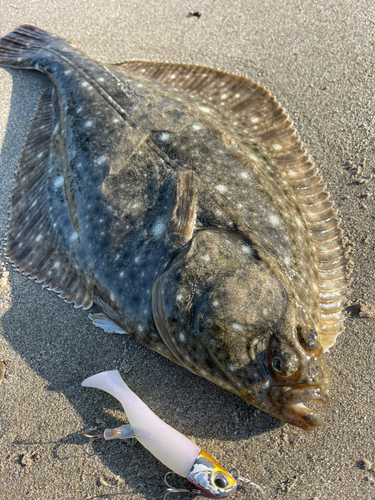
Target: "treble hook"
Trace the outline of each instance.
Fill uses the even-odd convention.
[[[103,438],[104,440],[104,434],[100,434],[94,435],[88,434],[89,432],[94,431],[100,428],[101,427],[95,427],[85,430],[82,434],[82,435],[88,438],[89,438],[89,440],[86,445],[86,452],[88,456],[93,456],[102,454],[100,453],[102,452],[90,453],[88,452],[89,447],[95,440]]]
[[[171,493],[181,493],[183,492],[188,493],[194,495],[201,495],[201,490],[199,490],[192,488],[191,489],[185,488],[177,488],[169,484],[168,479],[167,481],[167,476],[168,476],[175,473],[171,472],[167,472],[164,477],[164,481],[168,488],[167,489],[165,494],[162,500],[166,500],[167,496]]]
[[[230,468],[228,472],[231,474],[236,481],[240,481],[246,484],[255,488],[261,492],[262,496],[264,496],[264,491],[260,486],[246,478],[242,477],[239,472],[238,469],[234,468]]]

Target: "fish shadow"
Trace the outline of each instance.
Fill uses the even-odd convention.
[[[257,410],[234,395],[174,364],[165,358],[147,349],[126,335],[108,334],[93,326],[86,311],[76,310],[70,305],[66,304],[56,295],[17,273],[7,264],[10,274],[9,279],[11,306],[1,317],[2,334],[10,345],[47,384],[46,390],[63,394],[88,428],[100,420],[107,427],[115,427],[127,421],[118,400],[103,392],[81,387],[81,382],[87,377],[105,370],[118,369],[132,390],[164,421],[202,446],[206,446],[205,440],[216,440],[224,444],[242,441],[280,426],[282,422]],[[138,443],[132,446],[128,443],[112,441],[95,443],[93,451],[101,451],[100,460],[116,475],[125,480],[128,486],[150,499],[162,498],[164,494],[163,476],[169,470]],[[14,84],[11,100],[10,112],[0,158],[0,169],[6,170],[8,165],[16,167],[37,100],[37,95],[49,84],[46,78],[36,72],[30,72],[28,78],[20,77],[18,71],[9,70]],[[68,434],[61,443],[57,441],[51,450],[57,460],[64,460],[58,451],[62,443],[74,438]],[[76,445],[81,443],[84,454],[86,439],[81,434],[82,429],[77,429]],[[120,422],[112,413],[124,415]],[[6,214],[9,207],[2,205],[2,213]],[[32,94],[33,101],[31,105],[27,97]],[[9,180],[8,189],[14,183]],[[230,467],[236,464],[222,464]],[[30,117],[25,121],[24,116]]]

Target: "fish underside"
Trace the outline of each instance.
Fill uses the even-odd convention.
[[[7,244],[8,257],[20,271],[61,295],[69,303],[88,309],[95,303],[103,312],[92,316],[93,322],[108,331],[126,333],[176,363],[234,393],[266,412],[309,431],[321,424],[321,416],[303,403],[329,401],[329,380],[322,352],[332,345],[343,328],[347,260],[334,211],[311,159],[307,156],[287,116],[267,90],[246,78],[199,66],[138,62],[106,67],[90,59],[64,40],[32,26],[22,26],[0,40],[0,66],[41,71],[50,79],[51,87],[41,96],[20,161],[11,202],[11,219]]]

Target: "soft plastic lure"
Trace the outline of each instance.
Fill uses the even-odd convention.
[[[239,479],[261,490],[260,487],[246,479],[239,476],[237,469],[232,469],[228,472],[214,459],[206,452],[182,434],[167,424],[154,414],[129,388],[121,377],[118,370],[101,372],[82,381],[82,386],[96,388],[106,391],[120,401],[131,425],[124,425],[114,429],[106,429],[101,436],[87,436],[95,439],[102,436],[105,440],[135,438],[159,460],[175,473],[185,478],[197,488],[187,490],[172,487],[166,482],[169,487],[168,493],[185,491],[211,498],[222,498],[232,494],[236,491]]]

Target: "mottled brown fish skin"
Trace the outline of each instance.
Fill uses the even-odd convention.
[[[92,317],[94,323],[109,331],[127,333],[174,362],[236,394],[262,410],[308,431],[321,425],[321,416],[303,404],[312,401],[326,403],[329,398],[329,380],[319,339],[330,345],[342,326],[344,259],[334,214],[324,200],[322,188],[300,150],[300,143],[273,99],[248,80],[228,75],[222,79],[210,69],[145,63],[110,69],[87,58],[65,41],[33,26],[23,26],[0,40],[0,65],[42,71],[51,80],[51,88],[42,95],[22,156],[13,193],[8,244],[9,258],[22,272],[51,288],[77,307],[90,308],[94,302],[103,313]],[[275,119],[270,130],[254,138],[247,129],[262,128],[262,115]],[[237,121],[236,114],[251,103],[256,110],[247,116],[249,128]],[[286,162],[293,166],[285,176],[282,169]]]

